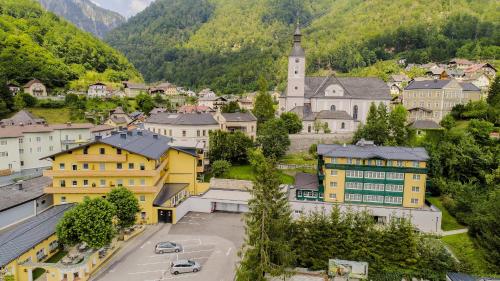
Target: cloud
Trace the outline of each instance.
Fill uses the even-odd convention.
[[[131,10],[131,14],[136,14],[140,12],[146,8],[150,4],[151,0],[132,0],[129,5],[129,7]]]

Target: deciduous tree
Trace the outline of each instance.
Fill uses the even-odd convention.
[[[286,112],[281,114],[280,119],[282,119],[287,129],[289,134],[295,134],[299,133],[302,129],[302,122],[298,115],[296,113],[292,112]]]
[[[286,127],[283,120],[279,119],[272,119],[262,124],[258,132],[257,139],[257,144],[261,147],[263,152],[266,157],[271,158],[279,159],[285,154],[288,149],[290,145],[290,141],[287,128]]]
[[[111,190],[106,199],[115,207],[116,212],[116,216],[118,220],[117,227],[124,228],[129,227],[135,224],[137,214],[140,210],[138,199],[136,197],[131,191],[124,187],[119,187]]]

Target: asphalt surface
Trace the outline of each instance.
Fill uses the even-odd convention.
[[[121,280],[134,281],[181,280],[206,281],[233,281],[237,259],[237,253],[241,246],[244,236],[244,225],[241,214],[217,213],[208,214],[202,213],[189,213],[175,225],[161,224],[149,227],[144,233],[128,242],[119,252],[106,263],[103,268],[94,274],[91,280],[96,281],[117,281]],[[200,272],[172,275],[169,271],[171,261],[179,259],[191,259],[200,263],[202,267]],[[180,243],[183,247],[183,253],[154,254],[154,246],[160,241],[170,241]]]

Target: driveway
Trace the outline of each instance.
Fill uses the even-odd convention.
[[[237,259],[237,252],[240,248],[244,237],[244,225],[241,214],[217,213],[189,213],[175,225],[161,224],[149,227],[144,233],[131,241],[98,272],[90,280],[115,281],[123,280],[132,281],[179,280],[208,281],[233,281]],[[198,261],[202,266],[201,272],[176,275],[170,275],[169,269],[171,261],[179,259],[192,259]],[[154,246],[160,241],[170,241],[177,242],[183,245],[183,252],[167,254],[154,254]]]

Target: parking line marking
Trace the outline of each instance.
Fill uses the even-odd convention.
[[[227,250],[226,255],[227,257],[230,253],[232,249],[231,247]]]
[[[140,266],[148,265],[152,265],[159,264],[169,263],[172,261],[168,260],[170,261],[155,262],[150,263],[136,264]]]

